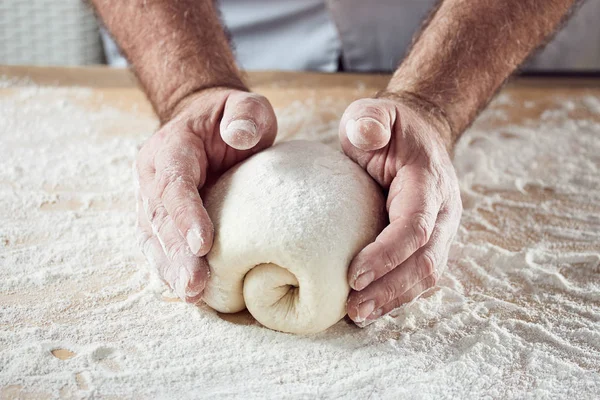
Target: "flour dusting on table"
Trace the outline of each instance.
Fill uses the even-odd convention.
[[[460,178],[465,212],[445,276],[433,292],[362,330],[343,320],[326,332],[309,336],[294,336],[263,329],[248,316],[229,322],[204,306],[194,307],[178,302],[150,272],[136,246],[131,165],[139,145],[156,126],[155,120],[142,113],[111,108],[93,90],[30,87],[21,87],[0,98],[0,397],[67,398],[129,397],[144,398],[444,398],[596,398],[600,392],[600,98],[592,95],[544,99],[543,113],[535,100],[520,102],[503,93],[458,144],[455,164]],[[337,124],[327,115],[343,113],[344,103],[331,98],[310,98],[277,110],[282,138],[310,138],[336,146]],[[532,110],[516,124],[506,122],[517,109]]]

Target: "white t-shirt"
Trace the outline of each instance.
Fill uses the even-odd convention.
[[[409,48],[410,41],[436,0],[220,0],[220,6],[223,22],[230,34],[237,60],[242,68],[248,70],[308,70],[328,72],[338,71],[340,66],[347,71],[393,72]],[[534,56],[526,65],[526,70],[600,71],[600,1],[589,1],[584,3],[578,11],[542,52]],[[107,58],[112,65],[126,64],[111,45],[107,42]]]

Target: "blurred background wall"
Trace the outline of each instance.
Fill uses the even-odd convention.
[[[100,64],[105,62],[104,52],[97,23],[93,11],[84,1],[77,0],[0,0],[0,64],[67,65],[79,65]]]

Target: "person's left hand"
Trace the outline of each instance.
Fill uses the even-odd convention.
[[[364,325],[408,302],[435,285],[445,267],[451,243],[459,226],[462,210],[458,181],[450,158],[451,134],[448,123],[441,115],[417,98],[409,95],[388,94],[378,98],[357,100],[347,108],[340,122],[339,135],[344,152],[366,170],[387,192],[387,207],[390,223],[375,240],[356,255],[349,268],[348,277],[352,290],[347,303],[348,316],[357,324]]]

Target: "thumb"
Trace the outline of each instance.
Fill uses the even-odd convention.
[[[346,110],[340,123],[340,134],[343,141],[345,135],[349,142],[355,147],[364,151],[371,151],[380,149],[386,146],[390,142],[392,128],[395,121],[395,109],[392,103],[382,99],[361,99],[353,102]]]
[[[277,129],[276,118],[272,107],[268,100],[263,96],[254,93],[240,92],[233,92],[228,98],[225,105],[220,125],[220,130],[221,136],[224,142],[231,147],[238,150],[247,150],[253,148],[260,142],[264,143],[265,147],[269,145],[274,141]]]

